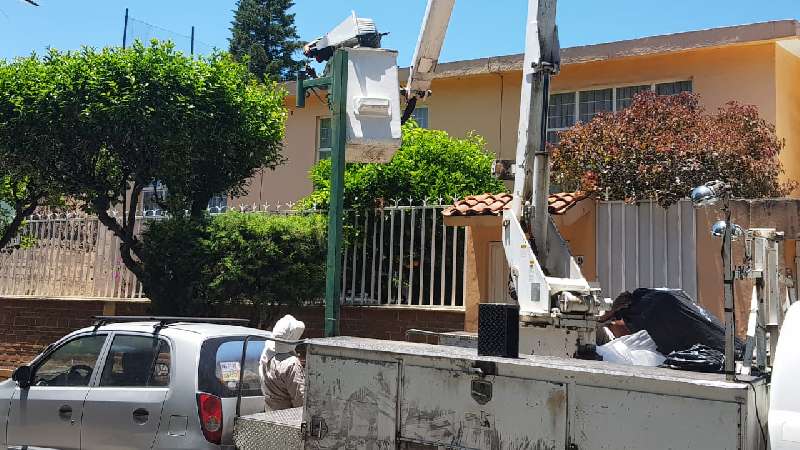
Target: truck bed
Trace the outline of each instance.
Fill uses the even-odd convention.
[[[308,346],[306,404],[302,419],[306,425],[305,448],[393,448],[546,449],[741,449],[756,450],[766,448],[762,421],[766,419],[767,383],[758,377],[730,383],[723,375],[611,364],[607,362],[525,355],[515,359],[477,356],[476,349],[346,337],[309,340]]]

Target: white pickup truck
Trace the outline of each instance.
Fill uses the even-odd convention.
[[[308,340],[307,353],[307,397],[305,409],[293,411],[293,418],[276,420],[276,412],[238,419],[235,433],[237,445],[244,450],[254,442],[262,449],[270,436],[291,434],[294,444],[285,439],[279,448],[331,449],[335,448],[580,449],[800,449],[800,385],[793,379],[800,371],[800,304],[793,305],[786,316],[771,377],[740,377],[735,381],[726,381],[724,375],[695,373],[669,369],[618,365],[606,362],[526,355],[516,359],[477,356],[475,349],[344,337]]]
[[[800,340],[800,303],[796,303],[790,307],[782,325],[780,338],[778,342],[773,369],[771,374],[769,414],[768,413],[770,448],[774,450],[795,450],[800,449],[800,384],[796,378],[800,372],[800,348],[798,344]]]

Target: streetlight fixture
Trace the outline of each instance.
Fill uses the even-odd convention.
[[[711,231],[712,236],[717,237],[723,237],[726,230],[727,225],[725,220],[720,220],[712,224]],[[737,224],[733,223],[732,226],[732,240],[737,240],[737,238],[744,236],[745,233],[743,228]]]
[[[730,187],[724,182],[716,180],[697,187],[692,190],[690,195],[693,203],[696,207],[714,206],[714,205],[724,198]]]
[[[705,207],[715,205],[721,201],[722,205],[721,209],[725,215],[725,219],[717,222],[712,226],[712,235],[723,237],[722,251],[723,269],[724,304],[725,332],[725,354],[724,369],[727,380],[731,381],[735,379],[735,349],[734,345],[735,333],[734,292],[734,274],[732,263],[731,241],[734,235],[740,236],[744,234],[741,227],[731,222],[731,212],[729,203],[731,186],[723,181],[715,180],[694,188],[690,196],[695,207]]]

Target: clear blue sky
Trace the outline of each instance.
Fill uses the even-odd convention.
[[[234,0],[37,0],[41,6],[34,8],[21,0],[0,0],[0,59],[42,51],[49,46],[61,49],[74,49],[86,44],[95,47],[121,44],[124,9],[128,6],[132,17],[187,36],[192,25],[196,27],[197,48],[201,50],[213,46],[226,49]],[[559,0],[558,17],[562,47],[612,41],[645,36],[779,19],[800,17],[800,0],[704,0],[700,1],[678,0],[667,2],[663,0]],[[522,52],[527,0],[458,0],[441,59],[449,61]],[[332,28],[353,9],[361,16],[374,18],[380,29],[392,33],[384,39],[384,46],[400,50],[400,64],[407,65],[412,55],[426,0],[387,1],[383,0],[297,0],[294,10],[298,29],[303,39],[311,39]],[[131,33],[142,37],[147,29],[134,21]],[[170,35],[159,30],[152,30],[156,38]]]

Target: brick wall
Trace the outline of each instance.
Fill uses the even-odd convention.
[[[47,345],[74,330],[91,325],[93,315],[147,315],[148,303],[140,301],[124,301],[114,302],[98,300],[11,298],[0,298],[0,379],[10,376],[10,370],[29,361]],[[392,307],[343,307],[341,315],[341,333],[345,335],[371,338],[403,340],[407,329],[414,328],[435,331],[447,331],[464,330],[464,311],[415,309]],[[278,319],[288,312],[306,323],[305,337],[319,337],[323,336],[324,310],[320,305],[315,307],[283,308],[272,315]],[[271,322],[266,328],[273,327]]]

